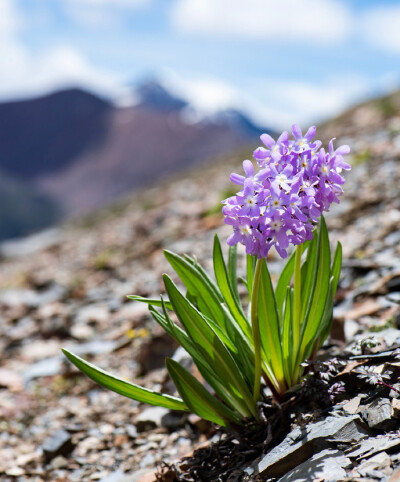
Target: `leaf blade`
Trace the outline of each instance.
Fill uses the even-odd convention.
[[[63,348],[62,350],[65,356],[81,371],[90,378],[104,387],[128,398],[152,405],[165,407],[174,410],[186,411],[189,409],[182,400],[172,396],[155,392],[119,378],[86,361],[68,350]]]
[[[168,371],[179,393],[189,409],[203,418],[225,427],[229,424],[228,421],[234,421],[240,424],[240,419],[230,410],[220,402],[189,372],[177,362],[167,357],[166,363]]]

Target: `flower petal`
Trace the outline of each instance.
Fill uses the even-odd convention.
[[[292,127],[292,132],[295,139],[298,140],[302,138],[303,138],[301,129],[300,129],[299,125],[295,124],[293,124]]]

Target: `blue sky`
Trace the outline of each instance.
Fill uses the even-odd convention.
[[[156,76],[170,89],[190,100],[199,112],[206,113],[229,106],[237,107],[249,112],[259,122],[267,126],[285,127],[293,122],[308,123],[334,115],[355,101],[400,87],[400,1],[342,0],[44,0],[0,0],[0,99],[28,97],[71,85],[80,85],[112,97],[122,104],[131,101],[130,86],[147,77]]]

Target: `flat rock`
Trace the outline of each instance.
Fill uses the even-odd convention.
[[[358,459],[365,458],[372,456],[380,452],[395,448],[400,446],[400,438],[396,435],[389,435],[373,437],[360,441],[356,446],[346,452],[346,456],[352,458]]]
[[[373,429],[380,430],[389,430],[393,429],[396,425],[396,421],[392,417],[392,408],[390,400],[386,398],[382,398],[374,401],[367,407],[366,412],[366,419],[369,427]]]
[[[2,242],[0,245],[0,254],[4,257],[8,258],[19,257],[35,254],[43,250],[58,244],[65,238],[65,235],[61,229],[55,228],[51,228],[20,239],[14,239]]]
[[[120,470],[116,470],[116,471],[111,473],[100,479],[100,482],[122,482],[126,477],[124,473]]]
[[[382,452],[372,457],[367,460],[363,461],[360,465],[356,470],[361,476],[368,476],[377,478],[381,480],[386,476],[391,475],[392,471],[391,466],[391,460],[389,456],[386,452]]]
[[[42,446],[43,452],[47,461],[49,461],[59,455],[67,456],[72,450],[74,446],[72,442],[70,433],[62,429],[59,429],[51,436],[46,439],[45,440]]]
[[[392,404],[393,416],[394,418],[399,419],[400,419],[400,399],[392,399],[391,404]]]
[[[170,413],[168,409],[161,407],[151,407],[146,409],[137,416],[135,422],[136,427],[138,432],[142,432],[156,428],[162,426],[162,421],[163,417]]]
[[[358,410],[360,405],[361,400],[361,396],[356,396],[345,404],[342,407],[345,413],[353,415],[353,414],[357,413]]]
[[[296,467],[320,451],[324,449],[330,448],[331,444],[336,442],[345,443],[355,442],[364,439],[369,435],[368,427],[364,424],[358,415],[343,417],[328,417],[324,420],[302,428],[298,427],[288,434],[284,440],[265,455],[254,466],[256,473],[267,477],[281,477],[289,471]]]
[[[32,379],[56,375],[60,373],[62,365],[62,360],[60,356],[55,357],[43,359],[32,365],[24,372],[23,376],[24,384],[28,384]]]
[[[188,418],[186,412],[174,411],[170,411],[161,417],[161,425],[169,431],[171,432],[176,430],[179,428],[184,426]]]
[[[311,480],[323,480],[326,482],[342,480],[346,477],[346,469],[352,466],[350,459],[344,455],[342,451],[330,449],[326,449],[313,456],[311,459],[301,464],[281,478],[278,482],[307,482]]]

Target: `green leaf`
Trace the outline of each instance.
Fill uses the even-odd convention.
[[[226,320],[225,315],[221,307],[222,297],[218,297],[215,290],[210,287],[210,284],[198,268],[188,261],[178,255],[169,251],[164,252],[166,258],[183,282],[190,293],[190,294],[195,296],[199,310],[207,316],[215,321],[227,333]]]
[[[186,254],[184,259],[196,270],[201,277],[203,281],[209,289],[213,292],[215,297],[220,303],[223,302],[223,297],[215,283],[215,282],[209,275],[205,269],[198,263],[197,259],[192,258]]]
[[[136,301],[142,302],[151,305],[161,307],[162,303],[160,299],[150,299],[143,297],[135,295],[128,295],[127,298]],[[169,310],[172,310],[172,306],[168,300],[164,300],[164,302],[166,306]]]
[[[259,325],[261,344],[270,366],[272,367],[278,380],[284,380],[280,333],[280,326],[277,309],[276,302],[271,279],[266,262],[263,260],[261,272],[260,284],[257,309],[258,313]]]
[[[215,235],[214,240],[213,258],[214,270],[215,275],[219,288],[227,306],[231,312],[233,317],[247,337],[251,338],[251,328],[245,316],[239,301],[235,296],[234,291],[230,283],[230,280],[223,257],[221,246],[217,235]]]
[[[325,310],[330,288],[330,250],[328,233],[325,221],[321,216],[319,231],[317,253],[318,260],[316,266],[315,284],[311,293],[311,302],[307,313],[306,314],[306,319],[303,325],[303,334],[300,353],[303,360],[304,351],[311,341],[315,339],[319,329],[319,325]]]
[[[284,302],[286,297],[287,289],[290,284],[294,272],[295,260],[295,250],[289,258],[284,267],[279,278],[277,283],[275,292],[277,309],[280,319],[282,319],[283,307]]]
[[[236,269],[237,265],[237,245],[229,246],[228,255],[228,272],[231,288],[236,299],[240,304],[240,300],[237,285],[237,273]]]
[[[219,315],[217,317],[211,316],[208,312],[201,308],[202,304],[199,300],[199,295],[192,295],[194,287],[189,285],[188,290],[192,296],[185,296],[193,305],[198,306],[200,312],[215,331],[221,340],[227,347],[230,351],[235,361],[241,370],[247,382],[251,383],[250,381],[253,377],[254,365],[252,361],[253,353],[251,346],[251,330],[246,318],[242,318],[240,327],[238,320],[224,304],[224,299],[218,288],[199,264],[187,255],[183,261],[189,263],[192,269],[196,270],[198,275],[202,280],[204,286],[208,293],[214,292],[214,298],[220,300],[218,306]]]
[[[230,329],[229,332],[230,345],[226,344],[222,338],[221,339],[228,347],[235,361],[244,375],[249,386],[254,382],[254,350],[252,337],[246,336],[239,327],[226,306],[222,305],[223,308],[226,312]]]
[[[201,417],[225,427],[229,425],[229,421],[234,421],[236,424],[241,422],[239,417],[227,407],[220,402],[209,392],[205,388],[195,377],[178,363],[168,357],[166,363],[167,369],[179,393],[189,409]]]
[[[306,314],[309,312],[312,300],[312,294],[315,288],[317,276],[318,260],[318,254],[320,234],[316,228],[315,230],[310,245],[305,262],[303,263],[302,270],[302,306],[300,319],[304,322],[306,318]]]
[[[84,360],[66,349],[61,349],[68,359],[80,370],[93,380],[108,389],[122,395],[140,402],[175,410],[187,411],[188,407],[181,399],[149,390],[119,378],[107,372]]]
[[[172,322],[167,311],[164,306],[163,310],[165,315],[163,315],[152,308],[152,313],[155,318],[166,330],[172,337],[176,339],[181,346],[189,353],[200,372],[204,378],[215,391],[222,400],[234,410],[241,414],[241,406],[232,395],[224,379],[219,376],[218,370],[216,370],[215,363],[209,363],[203,355],[201,351],[184,330]],[[248,359],[251,360],[251,355]]]
[[[333,276],[333,295],[337,294],[336,293],[340,275],[342,262],[342,247],[340,242],[338,242],[337,245],[335,252],[333,263],[332,265],[331,276]]]
[[[168,314],[164,305],[164,315],[158,311],[151,305],[149,309],[155,321],[173,338],[181,345],[183,346],[183,338],[189,339],[187,333],[180,327],[174,323],[173,323]]]
[[[256,260],[256,257],[255,257],[248,254],[246,256],[246,260],[247,280],[247,286],[249,294],[250,300],[252,296],[252,291],[254,276]]]
[[[227,348],[200,312],[182,295],[168,276],[164,274],[164,283],[175,312],[183,326],[210,366],[216,370],[229,389],[232,395],[240,405],[244,416],[257,415],[253,401],[243,376]]]
[[[339,242],[335,251],[334,259],[332,265],[330,282],[328,295],[325,304],[325,308],[320,325],[317,336],[318,336],[318,346],[313,348],[313,352],[321,346],[328,336],[331,330],[333,315],[333,303],[336,292],[341,270],[342,252],[342,248]]]
[[[293,371],[296,360],[297,352],[294,348],[292,339],[293,331],[293,324],[294,320],[293,313],[293,289],[288,285],[283,316],[282,348],[282,353],[284,376],[286,383],[288,387],[292,386],[292,381]]]
[[[333,276],[330,281],[328,295],[326,299],[325,308],[324,312],[322,316],[320,325],[315,337],[319,340],[318,345],[320,345],[315,348],[317,349],[321,346],[329,334],[331,329],[333,316],[333,300],[334,296],[333,285]]]

